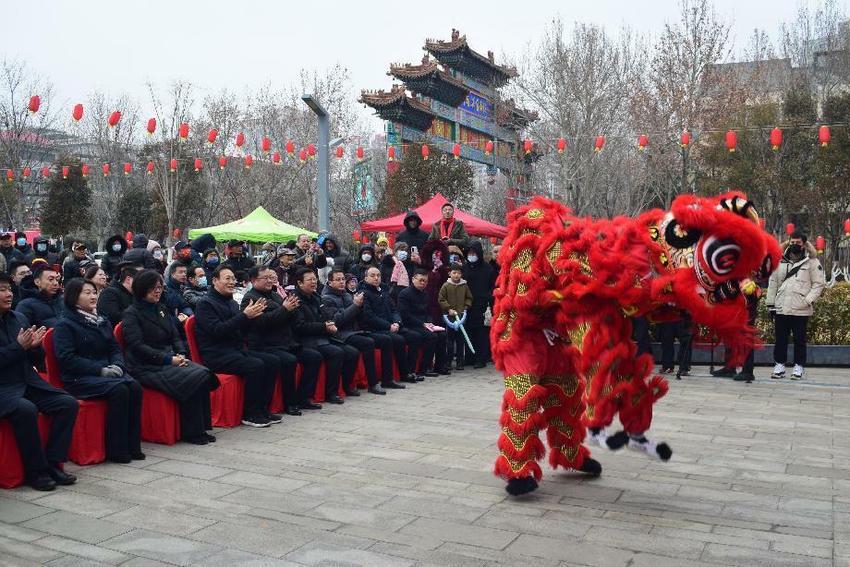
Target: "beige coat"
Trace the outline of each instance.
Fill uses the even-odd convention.
[[[782,243],[783,257],[778,268],[770,277],[766,300],[769,309],[775,309],[778,315],[811,316],[813,312],[813,304],[820,296],[824,288],[825,280],[824,271],[817,257],[817,253],[812,243],[806,243],[807,256],[795,263],[790,260],[785,252],[788,246],[788,242]],[[788,273],[798,267],[800,267],[793,276],[787,277]]]

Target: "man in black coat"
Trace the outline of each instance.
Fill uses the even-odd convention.
[[[373,335],[383,335],[389,337],[392,342],[395,360],[402,381],[413,383],[425,378],[418,378],[414,372],[419,354],[422,340],[417,334],[409,332],[402,327],[402,318],[392,303],[388,294],[381,285],[380,270],[376,267],[370,267],[366,271],[364,280],[359,287],[364,293],[364,304],[361,319],[361,326]],[[382,357],[382,363],[386,364],[389,357]]]
[[[33,366],[43,354],[40,347],[46,328],[27,327],[22,317],[11,310],[12,297],[11,280],[6,274],[0,274],[0,366],[3,370],[0,374],[0,417],[9,420],[13,429],[23,464],[28,484],[36,490],[53,490],[57,484],[70,485],[76,481],[76,477],[61,470],[60,464],[66,460],[78,409],[78,403],[75,398],[47,383],[34,371]],[[38,426],[38,411],[51,415],[51,425],[47,444],[43,448]]]
[[[295,261],[296,265],[310,268],[315,272],[319,269],[323,268],[327,266],[327,260],[325,256],[324,251],[317,243],[312,241],[309,235],[305,234],[300,234],[297,239],[296,244],[295,251],[298,255]]]
[[[15,310],[23,316],[29,325],[42,326],[49,328],[55,327],[64,310],[62,303],[62,297],[60,293],[59,274],[50,266],[38,266],[33,274],[33,289],[25,286],[21,288],[22,298]]]
[[[420,268],[415,271],[410,286],[403,289],[398,296],[398,310],[401,316],[404,327],[409,332],[420,335],[423,346],[423,353],[418,374],[431,377],[441,374],[446,375],[450,374],[446,364],[446,331],[435,332],[427,327],[435,324],[430,315],[426,290],[428,281],[428,271]]]
[[[25,257],[13,245],[13,233],[0,233],[0,253],[5,257],[5,265],[8,267],[13,261],[25,261]]]
[[[396,237],[396,242],[403,242],[407,243],[411,254],[414,254],[413,247],[416,247],[416,253],[421,252],[425,244],[428,240],[429,234],[421,229],[422,219],[415,210],[409,210],[405,216],[403,223],[405,227]]]
[[[227,255],[227,259],[220,265],[229,267],[233,272],[239,282],[246,282],[248,279],[248,272],[254,265],[253,260],[245,254],[245,245],[244,241],[232,240],[228,242]]]
[[[266,299],[251,301],[242,312],[233,297],[237,279],[231,267],[222,265],[214,272],[211,286],[206,297],[198,302],[195,316],[197,344],[204,364],[213,372],[240,375],[245,383],[244,405],[242,424],[253,427],[265,427],[282,421],[282,416],[268,412],[280,361],[276,356],[244,348],[245,334],[251,322],[262,314],[266,306]]]
[[[101,261],[101,267],[107,275],[110,281],[114,281],[120,270],[120,265],[124,258],[128,245],[126,240],[121,235],[115,235],[110,237],[106,240],[104,245],[106,254]]]
[[[322,356],[316,350],[302,348],[300,344],[294,340],[292,329],[294,313],[300,303],[295,293],[287,294],[285,300],[277,291],[277,275],[274,270],[265,265],[252,268],[248,273],[253,287],[243,295],[241,306],[243,310],[252,302],[257,302],[261,299],[265,300],[265,308],[261,315],[252,321],[247,332],[247,340],[248,348],[276,356],[279,360],[279,367],[282,383],[282,391],[286,413],[294,416],[301,415],[301,409],[321,409],[320,405],[311,401],[315,391],[322,360]],[[300,384],[296,386],[296,366],[299,361],[303,368]]]
[[[346,349],[354,349],[363,356],[370,393],[381,395],[386,395],[384,388],[404,388],[404,386],[393,381],[392,364],[382,364],[384,371],[379,385],[375,363],[375,348],[381,349],[382,359],[392,360],[392,340],[384,334],[371,335],[360,329],[359,320],[364,302],[364,292],[358,292],[352,295],[345,288],[345,272],[340,268],[334,267],[328,277],[328,282],[322,293],[322,309],[327,319],[333,321],[338,330],[335,337],[344,343]],[[359,395],[353,385],[346,385],[346,390],[349,395]]]
[[[122,319],[124,311],[133,303],[132,287],[133,279],[140,270],[140,268],[134,265],[123,265],[119,271],[117,279],[113,279],[112,283],[100,292],[97,303],[97,313],[107,318],[113,326],[117,325]]]
[[[321,247],[324,252],[325,257],[333,259],[333,264],[334,268],[340,268],[346,273],[350,271],[352,264],[352,259],[348,253],[340,247],[337,238],[332,233],[328,233],[322,241],[320,236],[321,243]]]
[[[490,357],[486,334],[487,330],[484,323],[485,315],[488,306],[492,308],[494,300],[493,292],[495,284],[494,273],[489,263],[484,260],[482,243],[478,240],[472,240],[466,255],[467,260],[463,266],[463,277],[467,282],[473,297],[473,302],[468,312],[465,327],[475,350],[474,361],[474,368],[483,368],[486,364]]]
[[[71,279],[84,277],[81,271],[81,262],[91,259],[88,254],[86,243],[74,240],[72,244],[71,254],[65,259],[62,265],[63,284],[67,284]]]
[[[12,309],[16,309],[17,305],[21,299],[21,286],[25,285],[29,288],[34,288],[31,267],[25,262],[15,261],[7,268],[12,281],[13,300]]]
[[[58,262],[58,254],[50,250],[50,243],[49,239],[43,236],[39,236],[34,239],[32,251],[26,256],[26,262],[31,265],[33,261],[38,258],[44,259],[48,265],[57,264]]]
[[[300,303],[295,312],[294,330],[303,346],[318,351],[322,356],[325,363],[326,378],[325,387],[325,398],[328,403],[341,404],[344,400],[338,396],[341,375],[344,384],[350,384],[356,370],[357,358],[337,344],[332,344],[331,339],[338,331],[337,326],[322,313],[320,297],[317,292],[318,279],[313,270],[307,267],[301,267],[296,273],[296,293]]]

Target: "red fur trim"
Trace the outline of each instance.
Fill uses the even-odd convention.
[[[519,470],[514,471],[509,462],[503,455],[499,455],[496,460],[494,468],[494,474],[505,480],[509,480],[517,478],[522,478],[532,476],[539,482],[542,477],[542,471],[538,463],[531,461],[526,462]]]
[[[528,435],[537,435],[535,434],[547,425],[543,414],[537,413],[530,415],[528,419],[521,423],[513,420],[509,412],[505,411],[500,416],[499,424],[504,428],[508,428],[512,432],[517,435],[523,436]]]
[[[542,386],[535,384],[530,388],[526,394],[518,398],[513,390],[506,389],[503,396],[503,402],[502,409],[509,407],[516,410],[534,410],[541,400],[545,397],[547,393],[546,389]]]
[[[585,446],[580,445],[574,459],[570,460],[559,450],[553,448],[549,454],[549,460],[550,466],[554,469],[561,467],[568,469],[572,469],[579,470],[584,463],[585,459],[590,456],[590,451]]]

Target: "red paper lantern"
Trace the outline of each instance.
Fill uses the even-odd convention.
[[[781,129],[776,127],[770,132],[770,141],[773,151],[778,151],[782,145],[783,137],[783,133]]]
[[[272,162],[276,165],[281,165],[281,155],[279,151],[275,151],[272,156]]]
[[[359,242],[361,237],[361,233],[359,229],[354,229],[352,232],[352,238],[355,242]]]
[[[787,235],[789,236],[795,231],[795,227],[794,223],[787,223],[785,229]]]
[[[302,149],[299,153],[299,161],[304,164],[307,160],[307,153],[306,149]]]
[[[736,151],[737,143],[737,135],[735,131],[730,129],[726,132],[725,137],[725,143],[728,150],[731,153]]]
[[[125,234],[125,240],[129,243],[127,244],[132,244],[133,234],[131,231],[127,231]]]
[[[41,173],[44,178],[49,178],[50,176],[50,168],[48,167],[44,167],[41,169]]]
[[[28,179],[31,173],[31,168],[28,166],[23,168],[22,175],[24,179]]]
[[[566,139],[562,137],[557,140],[556,146],[558,154],[563,154],[566,148],[567,144]]]
[[[147,125],[146,129],[149,136],[151,136],[155,133],[157,125],[157,122],[155,118],[150,118],[147,123]]]
[[[496,237],[490,237],[489,241],[490,239],[491,244],[496,245],[498,242],[498,238]]]
[[[61,170],[62,172],[62,177],[63,179],[67,179],[68,178],[70,169],[69,166],[63,166]]]
[[[181,230],[178,228],[174,228],[173,231],[172,235],[175,240],[179,239],[181,234]]]
[[[252,167],[253,163],[253,158],[250,154],[246,156],[245,155],[244,164],[244,165],[246,169],[250,169]]]
[[[461,146],[459,143],[455,143],[452,149],[452,153],[455,159],[459,158],[461,153]]]
[[[203,161],[199,158],[195,158],[194,161],[194,170],[197,174],[202,169]]]
[[[492,154],[494,149],[494,145],[493,141],[489,140],[485,143],[485,155],[490,155]]]
[[[102,166],[102,173],[104,177],[107,177],[110,173],[110,164],[105,162]]]
[[[172,158],[169,163],[169,171],[173,173],[177,171],[178,167],[178,161],[176,158]]]
[[[294,142],[292,140],[288,140],[285,146],[286,152],[291,155],[294,154],[295,148]]]
[[[815,245],[816,251],[817,249],[818,254],[823,254],[826,244],[824,236],[818,235],[816,239]]]
[[[424,143],[421,148],[421,155],[423,160],[428,160],[430,151],[428,146]]]
[[[370,242],[370,240],[367,233],[366,235],[365,232],[362,236],[362,243],[365,244],[369,244]]]
[[[40,97],[37,95],[33,95],[30,99],[28,105],[28,111],[32,114],[36,113],[40,107]]]
[[[684,130],[681,135],[680,138],[680,143],[682,147],[687,149],[689,146],[691,142],[691,137],[690,133],[686,130]]]
[[[850,219],[846,219],[843,224],[844,231],[846,236],[850,237]]]
[[[74,107],[72,113],[72,118],[75,122],[79,122],[82,118],[84,113],[84,109],[83,104],[78,103]]]
[[[341,146],[337,146],[335,155],[336,155],[337,158],[342,158],[344,155],[344,150],[343,146],[339,145]]]
[[[188,138],[189,134],[189,124],[184,122],[179,125],[178,133],[180,138],[184,141]]]
[[[819,129],[818,138],[819,142],[822,147],[828,147],[831,137],[830,128],[826,125],[822,125]]]
[[[222,170],[226,167],[227,163],[227,159],[225,156],[221,156],[220,158],[219,156],[218,162],[220,170]]]
[[[81,174],[83,178],[87,178],[90,170],[88,165],[84,163],[81,166]]]
[[[647,135],[643,134],[639,136],[638,141],[638,149],[641,151],[645,150],[649,143],[649,140]]]
[[[154,172],[155,168],[155,162],[153,161],[149,161],[146,166],[146,174],[151,176]]]
[[[245,136],[243,132],[238,132],[236,136],[235,142],[237,147],[240,148],[244,145],[245,140]]]
[[[605,137],[600,135],[596,137],[594,145],[594,151],[598,153],[599,152],[601,152],[604,147],[605,143]]]
[[[8,183],[14,181],[14,173],[12,169],[8,169],[6,173]]]
[[[261,143],[262,151],[265,153],[269,153],[271,149],[271,142],[270,138],[266,137],[263,137]]]
[[[307,146],[307,150],[308,158],[314,158],[316,154],[316,147],[313,143],[309,143]]]
[[[533,142],[529,139],[525,139],[523,143],[524,152],[526,155],[530,154],[533,148]]]
[[[215,141],[218,135],[218,133],[217,129],[213,128],[209,130],[209,131],[207,139],[207,144],[212,145]]]
[[[125,175],[129,175],[132,171],[132,165],[130,162],[126,162],[123,166],[123,170]]]
[[[121,111],[115,111],[110,114],[108,121],[108,126],[113,129],[119,123],[121,116]]]
[[[359,159],[363,159],[365,153],[363,148],[360,146],[358,146],[356,150],[356,157]]]
[[[388,149],[388,161],[395,161],[396,155],[396,150],[394,146],[390,146]]]

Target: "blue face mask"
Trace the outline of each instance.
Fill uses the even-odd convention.
[[[204,288],[208,286],[208,284],[206,276],[203,276],[196,279],[196,286],[200,288]]]
[[[20,238],[16,240],[18,247],[22,247],[26,246],[27,242],[28,241],[24,238]]]
[[[458,259],[459,259],[457,254],[450,254],[449,259],[450,263],[454,263],[458,261]]]
[[[207,264],[211,266],[216,266],[220,263],[218,262],[220,261],[218,257],[209,257],[207,260]]]

